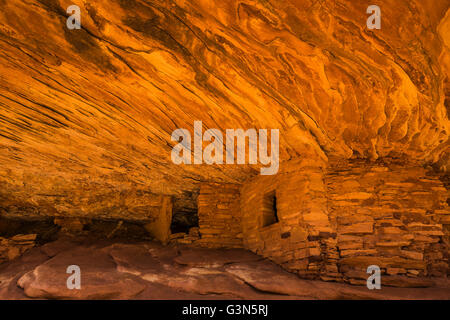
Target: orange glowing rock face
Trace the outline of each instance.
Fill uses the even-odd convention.
[[[179,128],[193,129],[194,121],[202,121],[204,128],[231,129],[280,129],[280,171],[285,160],[300,158],[325,167],[330,158],[364,158],[370,160],[386,157],[397,157],[421,164],[432,164],[446,172],[449,166],[450,32],[449,1],[383,1],[379,4],[381,11],[381,29],[367,29],[367,3],[363,1],[270,1],[266,2],[216,1],[98,1],[58,0],[0,1],[0,208],[9,215],[31,216],[35,215],[133,218],[158,216],[158,195],[174,196],[176,207],[195,207],[200,182],[240,183],[258,174],[261,165],[175,165],[171,160],[171,151],[176,142],[170,140],[172,132]],[[73,4],[81,8],[81,29],[68,30],[66,8]]]

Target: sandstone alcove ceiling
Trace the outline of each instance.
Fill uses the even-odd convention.
[[[381,28],[369,29],[367,8],[375,3],[363,0],[225,0],[0,0],[0,296],[9,299],[158,299],[162,297],[182,299],[281,299],[371,299],[437,298],[450,299],[450,139],[450,1],[383,0],[376,3],[381,11]],[[256,130],[259,161],[254,161],[248,140],[245,160],[238,156],[229,164],[230,149],[236,153],[243,146],[228,149],[228,130]],[[225,164],[198,164],[198,151],[206,150],[208,129],[215,129],[214,145],[225,146],[214,150],[214,156],[226,158]],[[267,139],[272,157],[278,153],[273,147],[279,145],[279,169],[265,175],[261,140]],[[192,137],[192,163],[177,164],[172,151]],[[82,271],[83,287],[70,287],[65,271],[68,266]],[[80,10],[81,28],[68,28],[72,5]],[[382,280],[382,288],[367,279],[370,267]]]
[[[3,214],[24,216],[57,215],[138,219],[152,210],[148,200],[155,194],[174,195],[176,210],[193,211],[200,182],[222,182],[239,183],[258,173],[258,165],[176,165],[171,162],[171,134],[177,127],[192,130],[194,121],[202,120],[204,128],[217,128],[224,131],[228,128],[276,128],[280,130],[280,161],[298,158],[327,162],[330,157],[377,159],[390,156],[433,165],[445,172],[449,164],[449,45],[450,17],[448,1],[381,1],[383,24],[381,30],[367,30],[366,1],[225,1],[148,1],[130,0],[98,1],[34,0],[30,1],[0,1],[0,206]],[[82,30],[68,30],[66,7],[77,4],[82,9]]]

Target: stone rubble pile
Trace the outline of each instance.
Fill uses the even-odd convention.
[[[190,228],[188,233],[181,232],[179,233],[171,234],[169,237],[169,244],[193,244],[200,239],[199,227],[192,227],[194,228]]]
[[[30,234],[24,235],[20,234],[14,236],[10,238],[4,238],[0,237],[0,263],[1,263],[15,259],[20,256],[25,252],[35,246],[36,239],[37,235],[35,234]]]

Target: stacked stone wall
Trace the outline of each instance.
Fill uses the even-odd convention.
[[[327,212],[327,200],[323,169],[309,164],[295,164],[288,167],[277,175],[271,176],[259,176],[243,185],[241,196],[242,223],[245,247],[256,253],[268,258],[288,269],[297,273],[306,278],[315,278],[322,275],[328,279],[337,275],[335,240],[336,234]],[[262,219],[264,207],[264,196],[275,193],[276,198],[278,222],[264,227]]]
[[[449,271],[448,258],[448,228],[450,212],[447,202],[448,192],[436,174],[419,166],[408,166],[397,164],[374,163],[369,164],[365,161],[342,161],[333,164],[326,173],[325,178],[327,185],[328,208],[330,218],[337,225],[337,246],[339,253],[339,270],[344,280],[353,283],[365,283],[367,265],[377,265],[382,269],[384,283],[394,285],[403,282],[418,283],[417,278],[432,276],[439,277],[447,275]]]
[[[193,242],[196,245],[213,248],[221,247],[230,248],[239,248],[243,246],[242,237],[240,203],[240,185],[211,183],[202,185],[200,191],[198,198],[199,239]]]
[[[291,165],[289,169],[274,176],[258,176],[244,184],[241,191],[242,226],[244,239],[244,246],[254,252],[270,259],[302,277],[359,284],[366,284],[368,265],[380,266],[385,285],[402,286],[430,286],[429,277],[443,277],[449,275],[449,254],[448,237],[450,210],[447,202],[448,192],[436,174],[417,165],[410,165],[353,160],[331,162],[327,168],[301,164]],[[265,194],[276,194],[278,222],[265,226],[263,219],[265,207],[264,200]]]

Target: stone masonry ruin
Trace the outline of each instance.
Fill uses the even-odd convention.
[[[297,299],[399,297],[399,292],[421,298],[429,291],[450,299],[450,8],[449,0],[378,0],[382,20],[380,28],[368,28],[368,1],[317,0],[0,0],[0,298],[158,298],[152,290],[167,298],[293,298]],[[67,290],[64,266],[78,264],[71,259],[79,259],[86,276],[86,292]],[[379,266],[384,290],[367,290],[369,266]],[[80,7],[81,28],[68,28],[69,4]]]

